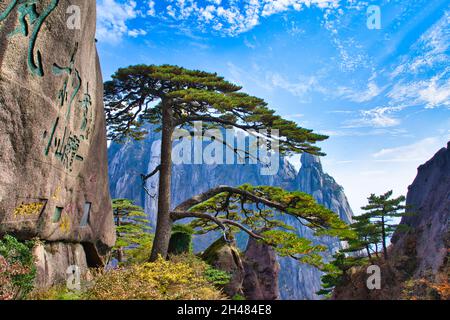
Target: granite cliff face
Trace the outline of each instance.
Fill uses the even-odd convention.
[[[308,155],[304,155],[302,159],[302,167],[298,173],[289,162],[283,159],[280,162],[280,169],[277,176],[264,176],[260,174],[260,167],[256,165],[177,165],[173,166],[172,191],[172,198],[174,206],[184,200],[218,185],[227,185],[236,186],[245,184],[280,186],[288,190],[301,190],[314,195],[318,201],[336,212],[346,221],[350,221],[352,213],[342,189],[332,178],[323,173],[319,158]],[[139,174],[151,172],[157,165],[159,161],[158,149],[159,145],[159,133],[150,133],[147,139],[141,142],[130,142],[120,146],[115,144],[111,145],[109,152],[109,165],[112,197],[117,198],[122,197],[132,199],[144,207],[153,223],[156,218],[156,211],[158,180],[158,174],[148,180],[146,185],[149,196],[143,189]],[[318,298],[314,293],[320,289],[320,272],[311,267],[301,265],[291,259],[280,259],[279,285],[281,299],[314,299]],[[218,235],[206,235],[195,239],[194,250],[199,251],[205,250],[213,241],[217,239]],[[312,234],[295,220],[287,218],[287,222],[294,226],[299,234],[313,238]],[[339,248],[340,243],[332,238],[316,240],[327,245],[330,253]],[[245,239],[238,239],[238,243],[241,249],[245,249]]]
[[[412,248],[417,262],[414,272],[414,277],[420,277],[432,274],[435,278],[447,265],[449,257],[450,233],[449,223],[450,215],[450,141],[445,149],[444,147],[436,153],[433,158],[418,168],[418,173],[414,181],[409,187],[406,203],[413,215],[402,218],[401,224],[409,227],[411,231],[406,233],[398,231],[394,234],[392,240],[393,244],[392,249],[394,255],[406,255]],[[414,243],[411,249],[411,242]]]
[[[35,249],[38,260],[38,284],[44,286],[50,285],[59,279],[65,279],[67,266],[77,264],[81,268],[99,265],[115,240],[115,234],[108,186],[107,165],[107,151],[103,102],[103,83],[95,45],[96,11],[95,1],[74,0],[12,1],[0,1],[0,234],[11,233],[22,239],[40,238],[44,243]],[[66,12],[73,12],[72,17]]]
[[[280,267],[275,251],[272,247],[262,244],[252,238],[249,238],[243,259],[244,270],[245,274],[243,282],[243,288],[244,296],[249,300],[278,300],[280,297],[278,277],[279,278]]]
[[[419,299],[437,299],[446,300],[450,299],[450,292],[448,288],[449,274],[449,263],[450,231],[449,227],[450,211],[450,142],[447,146],[436,153],[433,158],[418,168],[417,176],[409,188],[406,201],[410,215],[403,217],[400,224],[408,228],[398,228],[391,240],[392,244],[388,249],[390,258],[378,262],[381,272],[381,290],[368,290],[366,284],[367,276],[366,267],[356,268],[345,282],[334,290],[334,298],[343,300],[354,299],[366,300]]]

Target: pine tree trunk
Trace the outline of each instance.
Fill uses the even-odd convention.
[[[117,257],[118,263],[122,263],[123,261],[123,248],[121,247],[119,247],[117,251]],[[119,212],[117,215],[117,227],[120,227],[121,225],[121,220]],[[120,235],[119,231],[118,233],[117,231],[116,234],[117,239],[119,239]]]
[[[124,252],[123,254],[123,249],[121,246],[119,249],[118,247],[117,253],[117,257],[118,263],[122,263],[123,262]]]
[[[172,221],[170,217],[171,191],[172,147],[173,119],[173,111],[172,106],[163,105],[162,128],[161,161],[160,165],[159,180],[158,205],[158,214],[154,241],[150,261],[155,261],[160,254],[164,258],[166,258],[171,234],[172,225]]]
[[[384,215],[382,215],[382,243],[383,247],[384,259],[387,260],[388,258],[386,243],[386,237],[385,226],[385,222]]]
[[[370,252],[370,248],[367,244],[366,246],[366,250],[368,255],[369,260],[372,261],[372,256]]]

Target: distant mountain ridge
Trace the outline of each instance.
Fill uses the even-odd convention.
[[[285,159],[281,159],[278,175],[270,176],[260,175],[260,165],[174,165],[172,181],[172,200],[175,205],[188,198],[218,185],[225,185],[236,186],[248,183],[255,185],[263,185],[278,186],[290,191],[299,190],[313,195],[317,201],[338,214],[346,223],[350,222],[353,214],[343,190],[333,178],[323,172],[319,157],[304,154],[301,159],[302,166],[299,172]],[[113,198],[128,198],[143,206],[153,224],[156,220],[158,180],[158,174],[147,181],[146,187],[150,196],[143,189],[140,174],[150,172],[159,164],[159,133],[150,132],[147,138],[140,142],[129,142],[123,145],[112,144],[109,149],[109,163],[110,189]],[[315,268],[303,265],[289,258],[279,259],[281,268],[279,278],[281,299],[315,299],[320,298],[315,294],[320,288],[320,279],[321,273]],[[300,235],[310,238],[314,238],[311,232],[290,216],[286,216],[285,221],[295,227]],[[207,235],[196,239],[194,243],[194,250],[199,251],[204,250],[214,239],[214,235]],[[315,240],[327,246],[330,254],[340,247],[340,242],[333,238],[324,238]]]

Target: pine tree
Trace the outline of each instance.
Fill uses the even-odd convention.
[[[379,196],[372,194],[368,199],[368,205],[363,207],[362,210],[367,211],[361,217],[361,219],[367,219],[375,226],[372,227],[373,234],[370,236],[374,237],[378,234],[381,240],[384,258],[388,260],[387,243],[388,238],[392,236],[398,225],[393,223],[393,218],[400,218],[406,215],[405,210],[406,206],[402,204],[406,201],[404,196],[400,196],[392,199],[393,191],[389,191],[384,194]]]
[[[173,222],[181,217],[181,213],[171,212],[171,200],[172,136],[175,128],[184,128],[192,132],[194,122],[200,121],[207,124],[209,128],[233,128],[243,130],[251,134],[255,130],[266,130],[266,134],[260,132],[260,137],[269,141],[278,141],[280,155],[305,152],[317,155],[324,155],[314,144],[327,138],[308,129],[302,128],[292,121],[285,120],[268,107],[265,101],[242,92],[240,87],[229,82],[216,74],[174,66],[137,65],[120,69],[112,76],[112,80],[105,83],[105,106],[109,138],[119,142],[131,138],[137,140],[144,139],[146,132],[144,128],[145,123],[158,124],[162,133],[161,154],[161,162],[153,172],[142,176],[144,181],[159,172],[158,209],[156,232],[150,260],[154,261],[160,255],[166,258]],[[241,190],[236,189],[232,193],[230,188],[228,195],[239,194]],[[267,205],[272,199],[264,199]],[[245,201],[256,197],[245,197]],[[278,135],[272,133],[278,131]]]
[[[374,263],[376,259],[380,258],[378,249],[381,244],[384,258],[388,260],[387,243],[387,239],[393,234],[396,229],[401,230],[400,227],[405,230],[409,229],[404,226],[392,223],[393,218],[398,218],[412,214],[406,211],[407,207],[403,204],[405,200],[405,196],[400,196],[396,198],[392,198],[393,191],[389,191],[382,195],[378,196],[372,194],[368,199],[368,205],[361,208],[366,211],[361,215],[352,217],[355,222],[350,225],[351,236],[343,238],[349,245],[335,254],[332,261],[323,268],[325,274],[322,278],[322,290],[317,293],[321,295],[329,295],[335,287],[343,283],[348,275],[348,271],[354,267],[365,265],[369,262]],[[365,250],[366,255],[362,254]]]
[[[353,238],[346,239],[348,246],[344,249],[340,252],[352,253],[355,257],[356,256],[362,255],[362,251],[366,253],[368,258],[372,261],[374,257],[373,256],[374,253],[376,258],[378,258],[378,245],[381,241],[381,227],[378,225],[371,222],[368,216],[364,215],[359,216],[353,216],[354,223],[350,224],[350,228],[354,233],[355,237]]]
[[[143,209],[139,206],[133,204],[131,200],[125,199],[113,199],[113,214],[116,227],[116,232],[117,240],[114,248],[113,249],[113,255],[117,260],[121,264],[125,263],[129,264],[146,261],[142,256],[149,247],[150,249],[153,238],[152,234],[150,232],[149,221]]]

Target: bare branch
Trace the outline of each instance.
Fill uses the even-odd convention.
[[[151,173],[147,175],[141,174],[141,177],[143,181],[144,182],[159,172],[161,168],[161,165],[158,165]]]

